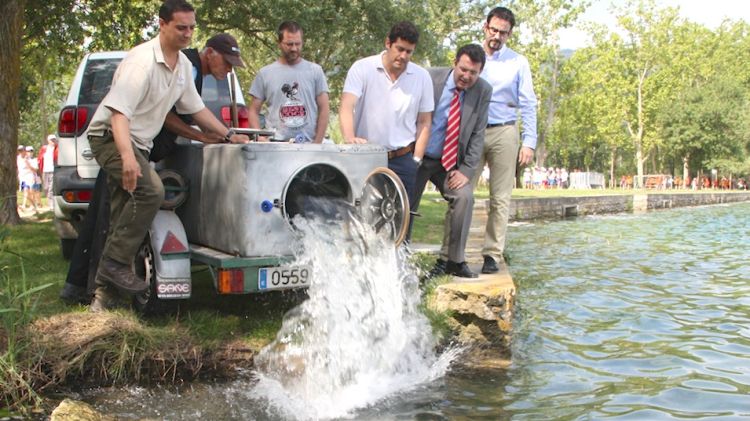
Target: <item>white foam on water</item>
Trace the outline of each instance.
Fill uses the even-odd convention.
[[[252,396],[270,402],[269,411],[294,419],[325,419],[351,416],[356,409],[370,406],[382,399],[443,376],[460,352],[456,349],[437,354],[436,345],[429,322],[419,310],[420,296],[416,271],[409,263],[406,254],[353,218],[335,221],[295,218],[294,222],[300,233],[300,250],[295,264],[309,264],[313,269],[313,282],[309,289],[309,299],[287,314],[275,341],[261,351],[256,359],[256,384],[250,392]]]

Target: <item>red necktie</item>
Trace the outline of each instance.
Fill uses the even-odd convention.
[[[443,167],[448,171],[452,170],[456,166],[457,160],[458,144],[461,114],[460,116],[460,110],[459,91],[456,89],[452,98],[449,109],[447,126],[441,161]]]

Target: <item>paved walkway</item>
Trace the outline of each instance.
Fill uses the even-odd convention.
[[[479,278],[473,279],[454,277],[453,284],[472,284],[483,283],[489,289],[495,289],[499,288],[516,290],[509,271],[504,262],[498,262],[501,270],[495,274],[481,274],[481,269],[483,262],[481,251],[484,239],[484,234],[487,218],[487,200],[480,200],[475,202],[470,230],[466,248],[466,258],[468,264],[473,271],[479,274]],[[429,252],[437,254],[441,245],[413,244],[411,248],[415,251]]]

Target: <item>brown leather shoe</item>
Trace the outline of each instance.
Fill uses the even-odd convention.
[[[133,294],[139,294],[145,292],[149,287],[145,280],[139,279],[133,272],[130,265],[126,265],[107,257],[102,257],[98,269],[96,276],[96,280],[97,284],[105,283],[113,286],[124,293]]]

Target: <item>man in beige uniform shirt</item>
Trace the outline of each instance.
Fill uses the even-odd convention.
[[[132,270],[132,262],[164,197],[164,188],[157,174],[148,164],[148,156],[153,144],[153,139],[161,130],[168,112],[174,106],[179,114],[190,114],[202,129],[222,135],[227,142],[245,143],[248,137],[235,135],[205,107],[192,81],[192,63],[179,51],[189,45],[196,23],[194,8],[183,0],[165,0],[159,11],[160,32],[157,37],[132,49],[120,64],[114,76],[111,88],[94,115],[89,130],[89,141],[97,162],[106,171],[111,203],[111,224],[96,278],[97,289],[90,310],[100,311],[109,307],[114,293],[109,287],[115,287],[122,292],[133,294],[144,292],[149,286],[143,279],[138,279]]]

